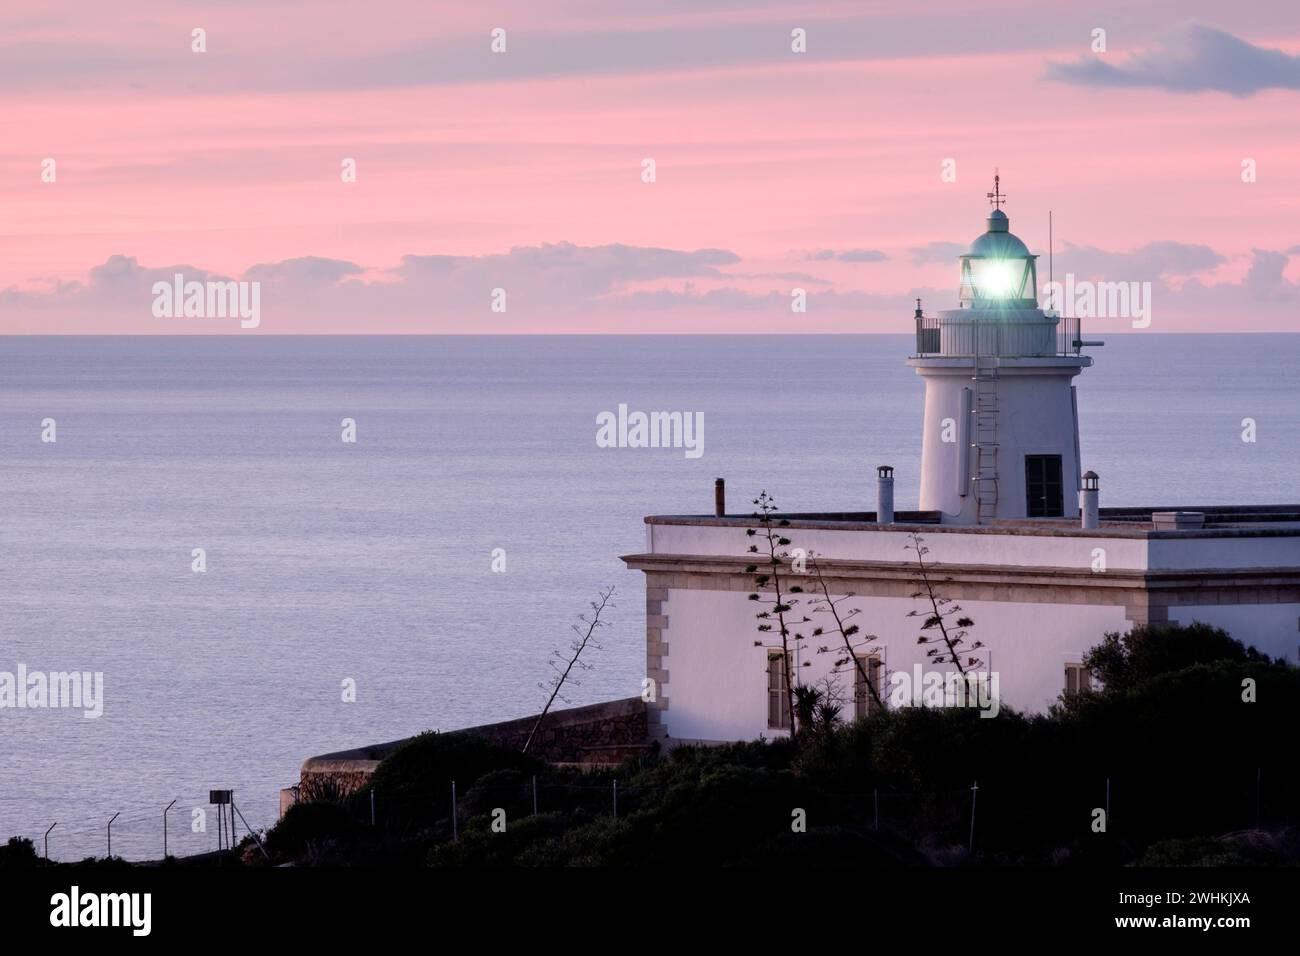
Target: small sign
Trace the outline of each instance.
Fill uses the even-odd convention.
[[[229,790],[210,790],[210,803],[216,805],[222,805],[231,804],[233,791]]]

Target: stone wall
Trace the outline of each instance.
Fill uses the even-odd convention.
[[[599,765],[621,762],[625,757],[648,751],[646,705],[639,696],[575,708],[550,711],[534,739],[529,752],[548,762],[556,764]],[[536,720],[536,714],[526,718],[470,728],[457,732],[471,733],[506,747],[522,748]]]
[[[652,748],[648,738],[647,709],[640,696],[579,707],[550,711],[538,732],[528,752],[548,762],[559,765],[594,766],[616,764],[629,757],[649,752]],[[302,764],[300,786],[282,791],[281,807],[312,794],[343,795],[363,786],[383,759],[404,743],[404,739],[309,758]],[[506,747],[522,748],[538,715],[457,730],[448,733],[474,734]]]

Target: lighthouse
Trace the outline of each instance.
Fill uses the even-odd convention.
[[[1081,486],[1077,398],[1073,378],[1093,361],[1081,352],[1082,342],[1077,318],[1063,318],[1039,307],[1037,295],[1037,258],[1011,230],[996,174],[985,231],[960,258],[959,308],[928,315],[916,307],[916,353],[907,361],[925,381],[922,458],[919,503],[921,510],[939,512],[943,524],[983,524],[1002,519],[1076,517]]]
[[[1298,660],[1295,625],[1300,612],[1300,504],[1102,507],[1101,477],[1080,467],[1075,376],[1091,364],[1077,319],[1038,307],[1036,258],[1010,230],[999,179],[995,176],[985,230],[960,259],[958,307],[932,316],[916,309],[916,352],[908,361],[926,383],[919,509],[895,508],[895,468],[878,465],[875,511],[856,506],[782,514],[780,531],[789,559],[788,584],[799,574],[799,552],[816,558],[815,581],[828,601],[871,622],[871,636],[835,655],[797,652],[755,638],[755,515],[728,511],[717,481],[709,513],[646,516],[645,551],[622,556],[627,565],[646,574],[646,735],[667,745],[769,739],[791,733],[789,686],[845,687],[845,719],[870,716],[874,705],[869,689],[906,674],[914,687],[934,679],[943,683],[960,670],[936,663],[934,649],[917,640],[916,618],[933,614],[917,580],[942,579],[944,598],[968,609],[983,647],[967,667],[998,674],[997,700],[1024,713],[1041,713],[1090,686],[1089,653],[1110,634],[1166,624],[1209,623],[1268,656]]]

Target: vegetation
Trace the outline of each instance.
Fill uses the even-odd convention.
[[[571,642],[567,651],[553,650],[549,664],[554,672],[549,682],[538,685],[544,690],[549,690],[549,696],[542,710],[538,715],[522,748],[523,753],[528,752],[535,737],[549,711],[557,698],[566,703],[571,703],[564,693],[566,685],[580,686],[575,673],[591,669],[592,665],[581,657],[588,647],[599,650],[600,646],[595,639],[598,629],[609,625],[600,619],[606,608],[613,606],[612,601],[615,586],[610,586],[599,593],[599,600],[590,603],[591,615],[580,615],[577,623],[571,626],[576,636]]]
[[[748,547],[748,552],[759,556],[756,564],[746,566],[746,573],[753,576],[755,590],[748,599],[763,608],[755,614],[761,639],[754,644],[779,649],[783,663],[785,705],[790,718],[792,739],[798,745],[801,716],[806,716],[817,702],[808,692],[804,691],[804,707],[799,707],[800,678],[794,665],[798,650],[806,637],[794,628],[811,622],[806,616],[800,616],[797,610],[801,585],[790,583],[789,578],[795,571],[786,568],[799,557],[788,551],[792,541],[784,535],[790,521],[779,516],[775,500],[764,491],[752,502],[756,509],[752,516],[759,528],[747,529],[746,535],[757,540]]]
[[[271,862],[305,865],[492,866],[774,865],[793,864],[902,866],[1039,864],[1060,866],[1300,864],[1300,766],[1292,757],[1300,712],[1300,669],[1268,659],[1211,627],[1167,625],[1108,635],[1087,660],[1106,684],[1031,717],[1004,707],[991,719],[975,708],[899,708],[847,723],[833,707],[805,713],[799,737],[715,747],[683,746],[598,771],[550,766],[525,753],[464,734],[423,734],[393,752],[361,790],[319,787],[309,800],[294,806],[264,839]],[[31,841],[15,837],[0,849],[0,867],[41,865]],[[246,866],[267,865],[248,839],[239,857]],[[978,802],[973,809],[971,787],[978,780]]]
[[[1225,634],[1199,626],[1146,628],[1105,640],[1097,652],[1111,660],[1107,687],[1060,704],[1044,715],[1024,716],[1004,706],[996,719],[981,718],[974,708],[909,708],[880,712],[858,722],[812,720],[797,743],[786,738],[709,748],[685,746],[596,773],[556,768],[466,735],[424,735],[383,762],[372,781],[382,809],[376,827],[368,823],[368,788],[329,809],[296,806],[266,840],[273,857],[301,862],[397,862],[463,866],[544,865],[766,865],[801,862],[829,865],[1037,864],[1086,866],[1300,862],[1300,770],[1290,758],[1295,727],[1300,725],[1300,670],[1248,651]],[[979,793],[971,853],[971,785],[978,778]],[[450,780],[458,782],[455,835],[451,823]],[[1103,833],[1093,827],[1098,808],[1110,810]],[[1253,681],[1254,702],[1244,701],[1244,684]],[[541,804],[533,813],[534,779]],[[347,853],[320,853],[331,844]]]

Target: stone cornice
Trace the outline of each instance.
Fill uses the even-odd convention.
[[[1219,589],[1300,588],[1300,567],[1149,570],[1116,569],[1097,573],[1082,567],[1038,567],[935,563],[926,566],[933,580],[951,584],[1061,588],[1083,588],[1143,591],[1198,589]],[[751,555],[631,554],[621,558],[631,569],[666,575],[701,575],[715,580],[718,590],[747,590],[754,586],[744,569],[756,561]],[[842,582],[919,583],[915,564],[906,562],[886,562],[820,558],[819,562],[828,581],[837,586]],[[723,583],[734,578],[737,586]]]

